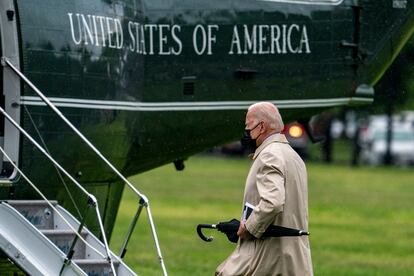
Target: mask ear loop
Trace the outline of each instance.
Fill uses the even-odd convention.
[[[258,127],[263,121],[262,121],[257,124],[251,129],[245,129],[246,132],[247,130],[250,135],[251,131],[252,131]]]
[[[264,124],[264,121],[260,121],[256,126],[255,128],[252,129],[252,130],[256,128],[258,126],[260,125],[261,126],[259,131],[259,135],[255,138],[256,140],[263,134],[260,132],[262,128],[262,124]]]

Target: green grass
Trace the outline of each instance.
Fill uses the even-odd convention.
[[[311,247],[315,275],[414,275],[414,174],[412,170],[392,168],[352,168],[347,166],[314,164],[308,164]],[[205,243],[198,238],[195,228],[198,223],[213,223],[240,216],[245,177],[249,168],[249,161],[244,159],[223,159],[211,157],[193,157],[186,162],[186,170],[177,173],[171,164],[131,178],[134,184],[150,198],[151,206],[166,265],[170,275],[212,275],[216,267],[235,248],[223,235],[214,232],[215,240],[211,243]],[[146,214],[143,212],[130,244],[125,259],[132,269],[141,275],[161,275]],[[119,249],[130,222],[136,211],[137,203],[131,193],[125,190],[111,242],[113,249]]]

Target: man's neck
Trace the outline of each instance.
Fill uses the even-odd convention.
[[[269,133],[262,135],[264,138],[259,140],[258,138],[258,142],[257,145],[259,146],[267,139],[271,136],[277,134],[281,132],[277,131],[273,131],[275,130],[269,132]]]

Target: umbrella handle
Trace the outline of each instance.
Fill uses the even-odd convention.
[[[213,237],[211,236],[208,237],[203,234],[201,229],[204,228],[212,229],[216,229],[216,225],[214,224],[199,224],[197,227],[197,232],[200,238],[205,241],[207,242],[211,242],[213,239]]]

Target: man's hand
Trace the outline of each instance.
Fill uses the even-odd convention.
[[[240,238],[240,239],[249,240],[254,238],[254,236],[249,233],[245,226],[245,220],[242,220],[240,223],[240,225],[237,234]]]

